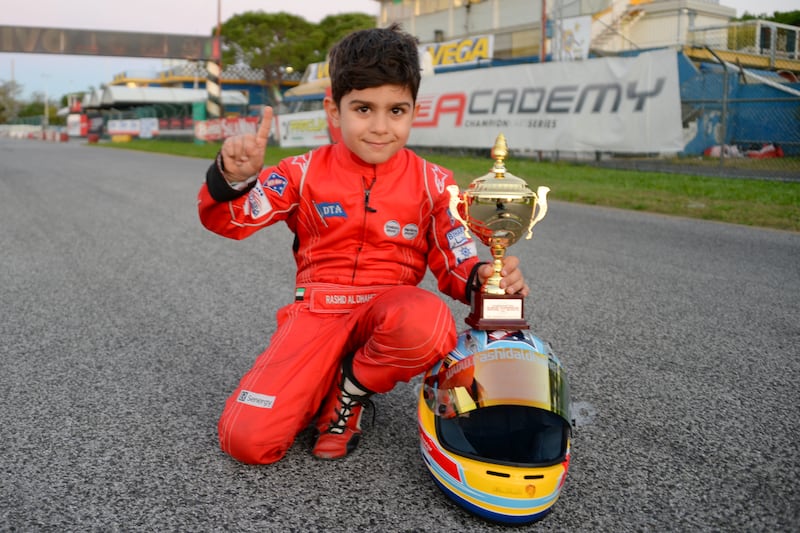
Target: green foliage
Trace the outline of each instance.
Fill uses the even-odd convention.
[[[225,22],[221,28],[224,43],[223,56],[223,63],[244,63],[254,68],[263,70],[268,82],[275,83],[282,78],[282,67],[293,66],[307,53],[305,44],[314,26],[301,17],[286,13],[268,14],[264,12],[246,12],[235,16]]]
[[[800,10],[794,10],[796,11],[782,12],[775,12],[773,18],[774,21],[780,23],[800,27]]]
[[[800,10],[793,11],[783,12],[775,11],[771,16],[766,13],[755,14],[748,11],[745,11],[741,17],[734,20],[739,20],[743,21],[756,19],[770,21],[800,27]]]
[[[271,84],[279,83],[285,76],[286,68],[291,67],[297,72],[303,72],[310,63],[324,61],[331,45],[350,32],[360,29],[375,27],[375,18],[358,12],[325,17],[319,24],[312,24],[301,17],[283,12],[272,13],[260,12],[247,12],[233,16],[222,24],[221,29],[223,44],[223,63],[242,63],[264,71],[267,82]]]
[[[0,123],[5,123],[9,120],[15,118],[18,114],[17,110],[19,106],[17,100],[21,89],[18,84],[12,81],[0,81]]]
[[[795,231],[800,232],[800,182],[793,182],[705,177],[693,175],[598,168],[593,166],[560,162],[539,162],[529,159],[513,158],[506,162],[509,172],[526,180],[532,189],[544,184],[552,189],[549,197],[554,200],[635,210],[701,219]],[[136,140],[127,143],[91,145],[123,148],[203,158],[212,161],[221,146],[217,143],[200,145],[184,142],[160,140]],[[466,187],[471,180],[488,172],[493,164],[489,157],[456,156],[418,151],[420,155],[453,171],[455,177],[461,187]],[[284,158],[304,153],[308,148],[280,148],[270,146],[266,151],[265,164],[272,165]]]
[[[33,101],[21,105],[18,111],[18,117],[25,117],[42,116],[44,113],[44,101]]]
[[[329,16],[320,21],[319,26],[324,39],[320,44],[320,49],[324,50],[324,56],[327,52],[334,44],[347,35],[355,31],[372,28],[376,27],[376,21],[374,17],[361,13],[346,13],[342,14]]]

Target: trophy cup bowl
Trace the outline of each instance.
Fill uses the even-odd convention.
[[[466,191],[461,196],[458,186],[449,186],[450,210],[454,218],[460,221],[467,230],[492,251],[494,273],[486,281],[479,291],[473,292],[472,311],[465,321],[474,328],[487,330],[502,329],[510,330],[525,329],[529,327],[524,318],[523,295],[507,295],[504,289],[499,286],[503,261],[507,248],[520,240],[524,234],[530,240],[534,225],[544,217],[547,211],[547,195],[549,188],[542,186],[534,193],[523,179],[514,176],[506,171],[504,164],[508,151],[504,135],[500,133],[491,152],[495,162],[491,172],[472,181]],[[463,205],[463,213],[459,210]]]

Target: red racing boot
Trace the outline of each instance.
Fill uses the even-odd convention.
[[[369,399],[370,393],[359,388],[349,379],[340,373],[340,378],[334,384],[322,405],[321,413],[316,425],[319,434],[311,453],[317,458],[330,460],[343,458],[353,451],[357,446],[360,440],[361,428],[360,424],[364,406],[372,403]]]

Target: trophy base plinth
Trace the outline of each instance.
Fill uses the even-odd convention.
[[[477,330],[511,330],[529,329],[529,325],[524,318],[523,296],[517,295],[495,295],[478,292],[473,295],[471,312],[465,320],[468,325]]]

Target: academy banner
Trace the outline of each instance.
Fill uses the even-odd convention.
[[[531,64],[470,70],[424,77],[418,96],[420,111],[413,125],[409,145],[490,148],[499,133],[505,134],[511,149],[553,151],[610,151],[634,153],[679,152],[683,147],[677,53],[670,50],[661,50],[630,57],[600,58],[574,62]]]

